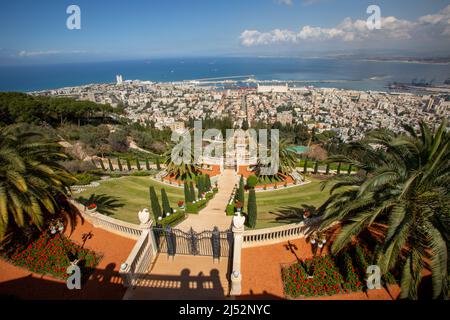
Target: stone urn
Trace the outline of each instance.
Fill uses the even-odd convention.
[[[138,217],[141,224],[147,224],[150,220],[150,214],[148,209],[142,209],[144,210],[140,211],[139,210]]]

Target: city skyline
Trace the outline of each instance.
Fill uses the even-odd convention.
[[[62,1],[56,3],[37,3],[26,1],[5,4],[0,16],[0,29],[3,33],[0,45],[0,64],[5,65],[43,63],[58,63],[141,59],[161,57],[218,56],[310,56],[342,53],[406,55],[411,56],[438,56],[450,51],[450,5],[448,1],[433,0],[425,1],[409,1],[407,6],[404,1],[380,1],[373,3],[368,1],[300,0],[228,1],[224,2],[196,0],[192,1],[133,1],[126,4],[116,1],[106,2],[102,1],[90,2],[81,0],[76,2]],[[70,30],[66,28],[67,7],[74,4],[81,8],[81,30]],[[382,29],[369,31],[365,22],[370,15],[366,11],[371,4],[380,6]]]

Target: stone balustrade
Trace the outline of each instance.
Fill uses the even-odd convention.
[[[246,230],[243,235],[243,248],[254,247],[275,244],[287,241],[305,237],[309,230],[310,224],[309,222],[314,220],[309,218],[307,223],[303,222],[275,227],[262,229],[252,230]]]
[[[142,233],[148,226],[144,225],[139,225],[123,221],[101,214],[97,212],[92,212],[88,210],[85,206],[74,201],[71,201],[73,205],[77,208],[85,219],[91,223],[96,227],[101,228],[113,233],[132,239],[139,239]]]
[[[139,280],[142,274],[146,274],[150,267],[157,254],[156,244],[150,224],[142,233],[131,252],[126,261],[121,266],[119,273],[123,280],[124,286],[129,287],[135,286]]]

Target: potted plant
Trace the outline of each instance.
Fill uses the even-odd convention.
[[[308,219],[311,215],[311,213],[307,210],[305,210],[303,214],[303,218],[306,219]]]
[[[90,203],[87,207],[87,211],[90,213],[93,213],[97,211],[97,205],[93,203],[91,205]]]
[[[185,204],[184,201],[180,200],[179,202],[178,200],[178,206],[180,209],[184,209],[185,208]]]
[[[240,211],[241,213],[242,208],[242,204],[238,199],[235,203],[235,207],[239,213]]]

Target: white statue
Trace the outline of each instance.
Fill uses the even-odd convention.
[[[149,210],[145,208],[141,211],[139,211],[138,216],[139,220],[141,223],[142,224],[147,224],[150,220],[150,215]]]

